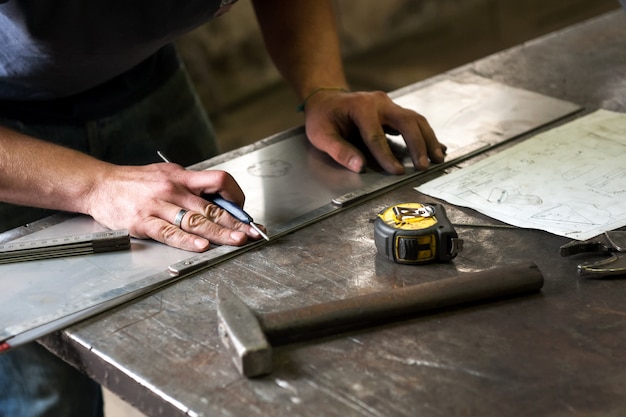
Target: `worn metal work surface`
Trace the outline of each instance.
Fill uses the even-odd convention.
[[[144,240],[133,240],[131,251],[97,256],[33,260],[27,263],[0,265],[0,341],[32,340],[32,335],[41,336],[51,328],[60,329],[118,304],[123,300],[134,299],[133,292],[145,293],[174,280],[168,271],[173,271],[178,278],[250,249],[251,244],[242,248],[221,246],[198,255]],[[418,176],[423,173],[413,171],[410,157],[403,158],[408,171],[403,175],[388,175],[372,167],[359,174],[350,172],[310,145],[301,129],[293,129],[274,142],[218,163],[213,168],[228,171],[238,181],[250,203],[246,206],[256,221],[267,226],[269,235],[276,238],[332,214],[357,200],[379,193],[387,187]],[[448,165],[576,112],[581,106],[566,101],[516,88],[468,73],[461,73],[415,91],[406,91],[395,99],[407,107],[422,111],[448,147]],[[87,216],[78,216],[39,231],[34,231],[26,240],[100,232],[104,228]],[[407,156],[406,146],[400,137],[391,137],[397,152]],[[23,280],[15,281],[13,276],[23,276]]]
[[[589,280],[576,276],[578,258],[559,258],[559,248],[567,239],[534,230],[456,226],[465,243],[463,252],[451,263],[416,267],[394,264],[376,255],[370,219],[382,208],[402,200],[430,201],[413,190],[415,183],[410,183],[275,240],[142,299],[44,339],[43,343],[149,415],[248,416],[430,416],[473,415],[490,416],[567,415],[618,416],[626,409],[626,340],[625,279]],[[403,286],[526,260],[534,261],[544,273],[545,283],[542,293],[409,318],[394,324],[278,347],[274,351],[274,373],[259,379],[242,379],[218,338],[214,291],[219,282],[228,285],[255,311],[268,312]],[[588,111],[600,106],[626,112],[626,16],[617,12],[471,64],[455,71],[472,72],[518,87],[583,104]],[[496,223],[468,209],[447,206],[449,220],[458,224]]]

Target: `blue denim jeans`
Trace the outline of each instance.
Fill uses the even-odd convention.
[[[35,137],[74,148],[104,160],[119,164],[135,165],[161,161],[155,151],[160,150],[172,160],[185,166],[204,160],[217,154],[217,147],[213,129],[206,116],[184,70],[181,69],[152,94],[113,116],[78,124],[59,125],[26,124],[13,120],[0,119],[0,124]],[[0,417],[103,417],[102,393],[99,385],[37,344],[31,343],[0,355]],[[49,211],[0,203],[0,231],[5,231],[51,214]]]
[[[65,416],[80,417],[103,417],[102,393],[99,385],[77,370],[65,363],[36,343],[32,343],[18,348],[11,352],[0,355],[0,416],[5,417]]]

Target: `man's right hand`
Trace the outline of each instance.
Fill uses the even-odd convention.
[[[98,160],[83,153],[46,142],[0,127],[0,200],[8,203],[88,214],[101,224],[112,229],[127,229],[135,238],[150,238],[177,248],[198,252],[208,250],[210,243],[233,245],[243,245],[247,240],[260,238],[259,234],[247,224],[241,223],[223,209],[200,197],[203,194],[217,194],[239,205],[244,203],[243,192],[232,176],[223,171],[188,171],[179,165],[171,163],[158,163],[142,166],[118,166]],[[174,224],[182,210],[186,210],[179,226]]]
[[[139,238],[150,238],[174,247],[197,252],[207,250],[210,243],[230,245],[242,245],[249,239],[259,239],[259,235],[252,227],[237,220],[222,208],[200,197],[203,194],[217,194],[243,207],[244,194],[232,176],[224,171],[190,171],[177,164],[169,163],[159,163],[140,167],[112,166],[108,169],[103,180],[89,195],[89,214],[104,225],[112,229],[128,229],[132,236]],[[181,210],[186,210],[179,226],[174,223]]]

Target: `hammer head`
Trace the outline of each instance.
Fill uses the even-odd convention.
[[[241,374],[247,377],[254,377],[270,373],[272,369],[272,349],[257,318],[244,302],[225,286],[219,285],[217,289],[217,311],[219,324],[218,328],[222,341],[232,356],[234,362]]]

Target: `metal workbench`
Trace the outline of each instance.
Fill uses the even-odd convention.
[[[370,219],[381,209],[404,199],[433,201],[415,193],[415,180],[182,280],[162,290],[42,339],[44,345],[150,416],[399,416],[619,416],[626,411],[626,279],[590,280],[576,276],[577,259],[561,258],[557,249],[569,239],[534,230],[495,228],[456,228],[466,242],[463,252],[452,263],[410,267],[391,263],[376,255]],[[534,261],[546,277],[542,293],[407,318],[395,323],[275,348],[273,374],[250,381],[240,376],[218,338],[215,304],[216,284],[227,283],[256,311],[267,312],[413,284],[526,260]],[[626,112],[626,13],[616,11],[455,69],[454,73],[469,72],[510,85],[581,104],[587,112],[600,108]],[[447,213],[454,223],[494,223],[476,212],[447,205]],[[419,84],[436,82],[438,76]]]

